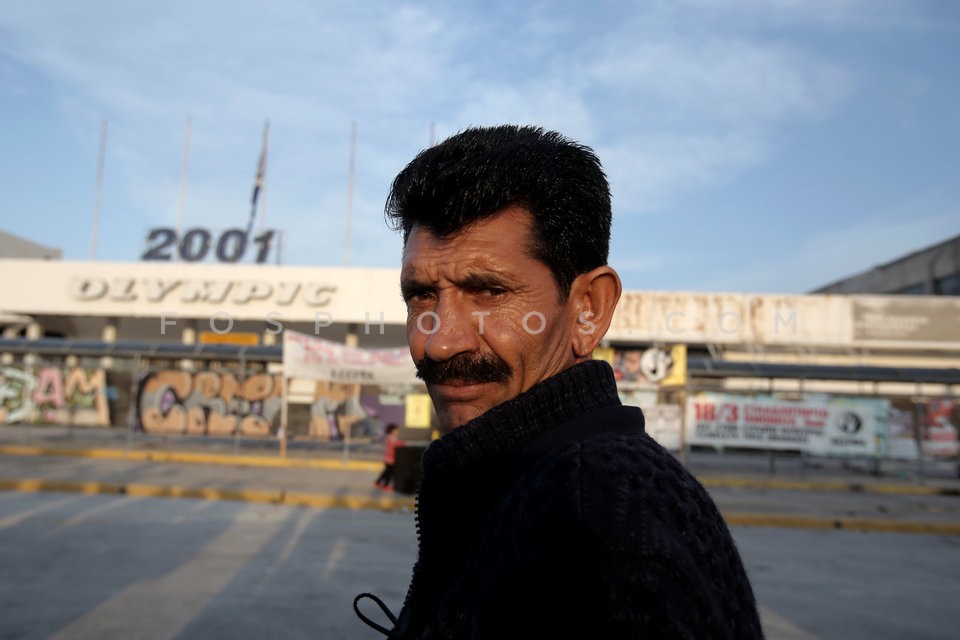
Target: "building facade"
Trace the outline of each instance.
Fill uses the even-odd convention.
[[[326,438],[374,434],[385,421],[405,422],[413,399],[422,400],[424,389],[416,380],[383,386],[284,378],[282,335],[286,330],[361,349],[404,347],[406,312],[398,290],[398,269],[328,268],[174,262],[117,263],[0,259],[5,276],[0,283],[0,366],[0,422],[54,422],[130,428],[154,432],[267,437],[283,430],[284,436]],[[753,429],[739,413],[770,417],[772,408],[731,408],[743,398],[802,404],[825,398],[883,399],[891,409],[878,422],[899,411],[908,437],[918,442],[929,415],[948,408],[945,420],[954,425],[960,370],[960,298],[934,296],[834,295],[769,295],[679,292],[625,291],[598,356],[613,364],[625,401],[648,408],[648,417],[663,414],[664,424],[683,422],[675,436],[693,443],[744,445],[743,433],[754,433],[768,445],[789,441],[792,432]],[[775,410],[799,423],[789,428],[812,434],[810,418],[818,409],[796,411],[789,405]],[[713,425],[716,408],[734,410],[739,427]],[[863,450],[876,453],[876,442]]]

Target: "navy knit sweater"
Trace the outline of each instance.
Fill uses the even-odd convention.
[[[762,634],[752,589],[729,531],[706,491],[673,457],[644,433],[641,410],[620,404],[612,371],[604,361],[588,361],[560,373],[433,442],[424,454],[417,510],[419,555],[398,625],[391,638],[690,638],[762,638]]]

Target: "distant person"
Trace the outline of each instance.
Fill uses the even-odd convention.
[[[622,289],[618,274],[607,265],[611,220],[610,187],[593,151],[554,133],[531,127],[470,128],[421,153],[394,179],[386,213],[404,237],[400,287],[407,306],[407,334],[411,354],[432,398],[443,434],[424,451],[417,508],[419,554],[398,620],[377,597],[362,593],[353,604],[358,613],[361,598],[373,597],[387,612],[393,629],[375,625],[397,639],[624,638],[754,639],[762,637],[755,599],[736,546],[712,499],[692,475],[646,434],[640,409],[622,406],[611,366],[590,357],[608,328]]]
[[[394,423],[390,423],[385,427],[384,446],[384,467],[380,475],[375,482],[375,486],[383,490],[392,491],[392,486],[396,457],[396,448],[406,444],[398,438],[398,425]]]

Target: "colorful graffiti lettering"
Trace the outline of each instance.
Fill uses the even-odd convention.
[[[46,367],[33,370],[10,367],[0,367],[0,424],[26,423],[95,426],[110,426],[110,421],[106,393],[106,375],[103,369],[90,370],[79,368],[62,369],[55,367]]]
[[[145,432],[161,434],[269,436],[278,433],[282,403],[282,375],[260,373],[240,379],[234,373],[208,370],[196,371],[162,370],[143,373],[139,387],[137,402],[139,424]],[[362,422],[368,416],[360,401],[360,385],[322,382],[317,382],[312,395],[308,436],[321,439],[340,439],[348,431],[355,434],[362,427],[364,431],[380,431]]]
[[[353,433],[353,427],[368,415],[361,404],[360,395],[360,385],[318,381],[316,383],[310,413],[309,436],[325,440],[342,438],[348,432]]]
[[[164,370],[146,373],[140,384],[137,403],[140,426],[147,432],[161,434],[228,435],[267,436],[277,432],[282,402],[280,374],[259,373],[240,380],[232,373],[212,371],[197,371]]]

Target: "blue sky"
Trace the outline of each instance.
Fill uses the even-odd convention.
[[[405,2],[128,1],[0,0],[0,188],[5,197],[0,228],[65,251],[66,260],[89,258],[100,120],[109,121],[97,260],[139,261],[148,228],[177,224],[186,119],[192,120],[184,225],[222,229],[245,226],[264,121],[272,123],[262,220],[285,233],[285,264],[337,266],[344,265],[351,121],[358,127],[350,265],[398,266],[400,241],[383,223],[382,206],[392,177],[430,140],[431,122],[439,139],[473,124],[532,123],[560,131],[597,149],[610,178],[615,203],[611,263],[630,289],[800,293],[960,233],[960,3],[944,0],[675,0],[568,2]]]

